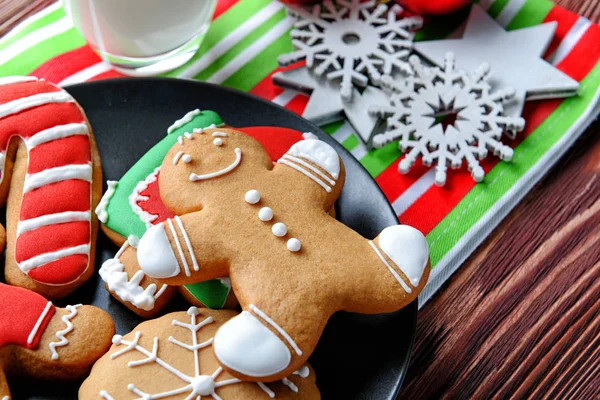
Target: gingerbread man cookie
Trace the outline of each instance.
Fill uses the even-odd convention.
[[[52,84],[33,77],[0,77],[0,205],[7,204],[7,243],[5,276],[8,283],[30,289],[50,298],[63,297],[77,288],[93,274],[95,240],[98,226],[90,211],[101,195],[101,165],[91,128],[81,108],[67,92]]]
[[[163,204],[158,187],[158,178],[162,161],[169,150],[175,143],[189,139],[194,132],[199,133],[206,127],[224,126],[223,122],[217,114],[208,110],[192,110],[166,130],[168,135],[151,149],[118,181],[108,181],[108,188],[96,210],[98,217],[103,223],[103,229],[112,240],[121,247],[114,258],[107,260],[100,269],[100,276],[113,296],[139,315],[151,318],[167,304],[178,289],[162,284],[148,277],[140,269],[134,252],[125,252],[126,248],[136,248],[138,240],[148,228],[176,215]],[[191,304],[213,308],[233,308],[237,303],[228,278],[221,278],[204,282],[180,286],[178,290]],[[291,145],[304,138],[299,131],[276,127],[239,128],[263,144],[272,160],[278,160]],[[173,161],[184,162],[188,159],[179,151]]]
[[[11,398],[4,371],[26,375],[33,378],[56,379],[76,379],[86,375],[94,362],[108,350],[115,330],[112,320],[108,314],[96,307],[77,305],[69,305],[65,309],[57,308],[45,298],[29,290],[0,283],[0,399],[5,400]]]
[[[248,382],[244,382],[232,376],[219,365],[211,348],[216,331],[227,321],[236,316],[238,312],[191,307],[187,312],[177,312],[140,324],[130,333],[124,336],[116,335],[113,339],[113,345],[106,355],[96,362],[90,375],[80,388],[79,398],[83,400],[92,399],[125,399],[134,396],[145,399],[195,399],[200,398],[225,399],[319,399],[320,395],[315,383],[314,371],[307,365],[294,372],[290,377],[269,384]]]
[[[303,140],[293,145],[275,166],[262,146],[250,136],[234,129],[209,129],[191,136],[173,146],[164,159],[159,178],[160,195],[163,203],[178,216],[149,228],[139,242],[137,250],[138,262],[144,272],[162,283],[176,286],[228,275],[244,312],[222,326],[215,336],[214,348],[217,359],[233,375],[245,380],[266,381],[281,379],[301,367],[313,351],[329,317],[337,311],[380,313],[398,310],[414,300],[425,285],[429,274],[428,245],[423,235],[414,228],[401,225],[387,227],[376,239],[368,240],[326,214],[341,192],[345,176],[344,166],[335,150],[324,142],[314,139]],[[172,162],[179,152],[188,157],[189,162]]]

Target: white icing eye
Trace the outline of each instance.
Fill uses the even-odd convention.
[[[271,208],[267,207],[264,207],[259,210],[258,216],[261,221],[265,221],[265,222],[269,221],[273,218],[274,214]]]
[[[272,232],[275,236],[279,237],[283,237],[284,236],[287,234],[287,228],[285,224],[281,223],[275,223],[272,228]]]
[[[223,140],[222,139],[217,137],[213,140],[213,144],[216,146],[221,146],[223,144]]]
[[[259,202],[260,200],[260,193],[256,190],[249,190],[245,195],[245,201],[249,203],[250,204],[255,204]]]
[[[296,252],[300,250],[301,248],[301,243],[298,239],[294,238],[292,238],[287,241],[287,246],[288,250],[292,252]]]
[[[192,161],[192,157],[190,155],[186,154],[184,154],[181,158],[184,163],[190,163]]]

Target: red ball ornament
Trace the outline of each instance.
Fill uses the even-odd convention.
[[[439,15],[448,14],[456,11],[471,4],[472,0],[398,0],[398,4],[416,14],[423,15]]]

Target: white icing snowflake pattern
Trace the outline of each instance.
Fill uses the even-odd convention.
[[[182,381],[182,386],[173,390],[154,394],[147,393],[134,384],[129,384],[128,389],[139,397],[139,399],[148,400],[166,398],[182,394],[189,394],[185,399],[199,399],[203,396],[209,396],[216,400],[221,400],[221,397],[216,394],[216,390],[221,387],[242,382],[240,379],[234,378],[216,381],[223,371],[223,367],[219,367],[210,375],[202,375],[200,371],[200,360],[199,351],[211,345],[214,338],[198,343],[197,332],[205,326],[215,321],[210,316],[197,323],[197,316],[201,313],[197,307],[190,307],[187,312],[191,319],[191,323],[186,323],[176,320],[172,321],[172,325],[186,329],[191,333],[192,344],[183,343],[170,335],[169,342],[193,353],[195,372],[194,376],[187,375],[158,356],[159,339],[155,336],[152,350],[148,350],[139,344],[142,333],[137,331],[132,341],[125,340],[121,335],[114,335],[113,344],[126,346],[111,355],[111,360],[131,351],[137,351],[147,358],[129,362],[127,367],[135,367],[151,363],[155,363],[177,377]],[[275,393],[264,383],[258,382],[256,384],[271,398],[275,398]],[[286,378],[281,381],[294,392],[298,392],[298,387]],[[303,367],[294,374],[304,378],[308,376],[308,367]],[[107,392],[103,391],[103,397],[111,398]]]
[[[377,5],[375,1],[347,0],[325,0],[322,5],[318,4],[309,12],[301,8],[289,9],[290,14],[298,19],[295,23],[291,35],[295,51],[282,55],[277,59],[281,66],[285,66],[305,59],[307,67],[312,69],[319,76],[325,75],[329,80],[340,80],[340,93],[343,100],[351,100],[353,84],[363,87],[367,85],[370,78],[374,84],[378,84],[382,74],[391,74],[396,71],[401,71],[407,74],[413,73],[406,60],[412,47],[413,34],[411,31],[422,27],[422,19],[418,17],[397,18],[402,9],[398,4],[390,8],[383,4]]]
[[[382,85],[392,91],[389,104],[372,106],[369,113],[386,119],[388,131],[374,136],[373,143],[374,147],[381,147],[399,138],[399,147],[406,155],[399,164],[399,172],[406,174],[420,155],[425,165],[430,166],[435,162],[435,183],[441,187],[446,183],[448,165],[458,169],[465,161],[474,181],[479,182],[483,180],[485,173],[479,162],[490,151],[504,161],[511,161],[514,149],[500,142],[503,133],[512,138],[524,128],[525,120],[520,117],[508,117],[503,114],[503,103],[513,100],[515,95],[514,89],[506,88],[492,93],[491,85],[486,81],[490,71],[489,65],[484,63],[480,67],[470,74],[455,68],[454,55],[447,52],[444,68],[424,67],[417,56],[411,56],[409,60],[416,75],[401,81],[395,81],[391,76],[383,76]],[[439,119],[453,114],[457,118],[444,128]]]

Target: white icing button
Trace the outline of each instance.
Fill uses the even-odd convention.
[[[187,154],[184,154],[181,158],[184,163],[190,163],[192,160],[191,156]]]
[[[249,190],[245,195],[245,201],[249,203],[250,204],[255,204],[259,202],[260,200],[260,193],[256,190]]]
[[[176,276],[180,271],[179,264],[166,234],[163,222],[148,229],[139,241],[137,252],[138,262],[143,272],[152,277],[157,278],[166,278]]]
[[[253,315],[244,310],[241,314],[226,322],[217,332],[214,338],[213,347],[216,356],[219,362],[227,367],[247,376],[258,377],[273,375],[287,368],[291,359],[291,354],[287,346],[273,333],[266,327]]]
[[[216,146],[221,146],[223,144],[223,140],[222,139],[217,137],[213,140],[213,144]]]
[[[258,213],[258,216],[261,221],[269,221],[273,218],[274,214],[271,208],[267,207],[264,207],[260,209]]]
[[[423,234],[416,229],[407,225],[396,225],[384,229],[379,235],[378,242],[380,248],[398,267],[408,278],[413,286],[418,286],[419,283],[429,259],[429,251],[427,242]]]
[[[287,241],[287,247],[289,251],[295,252],[299,251],[301,248],[301,243],[298,239],[294,238],[292,238]]]
[[[272,232],[275,236],[280,237],[282,237],[286,235],[287,233],[287,228],[285,224],[281,223],[275,223],[272,227]]]

